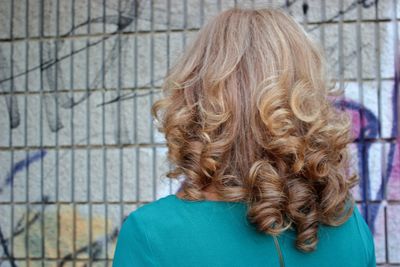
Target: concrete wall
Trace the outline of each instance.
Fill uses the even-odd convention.
[[[168,167],[165,157],[166,150],[163,137],[154,130],[149,110],[152,102],[160,96],[159,87],[169,65],[206,20],[219,11],[238,4],[242,6],[255,2],[256,6],[266,5],[272,1],[162,0],[155,1],[115,0],[39,0],[0,0],[0,120],[0,266],[38,266],[43,263],[50,266],[76,263],[79,267],[90,262],[101,266],[111,261],[118,229],[124,216],[141,204],[152,201],[175,191],[178,183],[172,183],[163,176]],[[397,266],[400,262],[400,183],[399,90],[400,58],[398,51],[400,5],[396,0],[290,1],[279,0],[272,4],[286,7],[326,49],[333,76],[346,88],[346,101],[341,103],[353,115],[354,133],[360,138],[352,147],[355,168],[359,170],[362,182],[355,191],[362,211],[375,235],[377,261],[382,264]]]

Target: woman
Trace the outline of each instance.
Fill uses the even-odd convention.
[[[132,211],[123,224],[118,239],[113,263],[113,267],[142,266],[338,266],[356,267],[375,266],[373,237],[355,204],[350,190],[358,181],[358,175],[348,173],[350,162],[348,144],[352,142],[351,121],[347,113],[335,108],[332,98],[343,92],[330,86],[322,50],[293,18],[278,9],[269,8],[259,9],[231,8],[215,17],[199,31],[197,37],[169,71],[163,85],[164,98],[157,101],[152,108],[152,113],[158,123],[158,129],[165,134],[168,148],[168,158],[175,168],[166,174],[171,179],[185,178],[179,191]]]

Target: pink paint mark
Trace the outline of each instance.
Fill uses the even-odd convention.
[[[346,99],[337,97],[329,97],[330,101],[334,102],[332,103],[337,103],[340,107],[345,109],[346,113],[348,113],[352,121],[352,134],[353,138],[357,138],[360,137],[361,133],[361,129],[365,128],[368,124],[368,120],[367,120],[366,116],[363,116],[363,120],[361,120],[360,108],[361,109],[363,109],[363,106],[359,103],[350,99]]]
[[[400,136],[396,138],[395,150],[393,159],[393,163],[392,170],[390,176],[391,177],[388,177],[389,181],[387,186],[388,194],[388,199],[393,200],[400,200]]]
[[[353,126],[352,129],[352,134],[353,138],[357,138],[360,136],[361,132],[361,121],[360,114],[358,111],[354,110],[348,110],[351,116]]]

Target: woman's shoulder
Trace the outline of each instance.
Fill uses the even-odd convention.
[[[151,202],[146,202],[148,203],[143,204],[130,212],[128,216],[129,217],[135,217],[136,220],[146,220],[155,221],[153,220],[169,212],[170,214],[174,210],[176,205],[174,201],[173,200],[173,196],[175,196],[171,194],[166,196],[165,196]]]
[[[371,246],[373,243],[373,236],[371,231],[366,221],[360,211],[360,207],[356,204],[354,204],[352,213],[348,220],[345,222],[342,228],[349,236],[349,237],[353,236],[357,236],[361,238],[364,244],[367,248]]]
[[[145,233],[146,239],[151,243],[153,247],[159,247],[167,240],[172,241],[186,231],[190,231],[190,225],[187,224],[187,220],[190,215],[182,207],[179,202],[175,200],[173,195],[168,195],[142,205],[129,213],[126,219],[128,227],[132,232]]]
[[[352,216],[358,230],[360,236],[363,241],[365,248],[366,252],[370,258],[375,257],[375,253],[374,240],[373,235],[367,223],[361,214],[359,209],[357,205],[354,206],[353,216]]]
[[[321,234],[330,234],[335,233],[335,235],[344,235],[348,238],[356,237],[361,238],[363,242],[366,246],[372,244],[370,242],[373,238],[371,231],[368,225],[363,217],[357,204],[354,204],[353,207],[352,212],[348,219],[344,223],[337,226],[332,226],[321,224],[321,230],[322,230]]]
[[[359,257],[359,261],[363,261],[366,266],[374,266],[375,262],[375,250],[373,236],[371,231],[360,211],[358,205],[354,204],[352,213],[346,222],[338,226],[333,226],[321,225],[319,233],[319,239],[320,239],[317,250],[323,251],[332,254],[337,253],[342,255],[346,254],[352,255],[353,259],[357,262],[356,258]]]

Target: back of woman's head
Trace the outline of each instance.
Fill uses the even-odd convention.
[[[274,8],[254,9],[233,8],[219,14],[206,24],[166,75],[163,86],[164,97],[153,104],[152,113],[158,123],[158,129],[165,134],[168,148],[168,159],[175,167],[166,174],[170,178],[185,177],[181,189],[187,199],[196,200],[205,199],[202,191],[207,185],[212,185],[220,197],[227,201],[245,201],[248,206],[247,217],[261,231],[271,234],[278,234],[292,226],[297,232],[296,245],[300,250],[309,251],[315,249],[318,240],[317,233],[319,224],[338,225],[346,221],[352,212],[354,201],[349,190],[357,183],[357,174],[348,175],[349,159],[348,144],[352,142],[351,122],[347,113],[336,108],[329,97],[341,92],[329,86],[322,49],[314,43],[300,25],[283,11]]]

